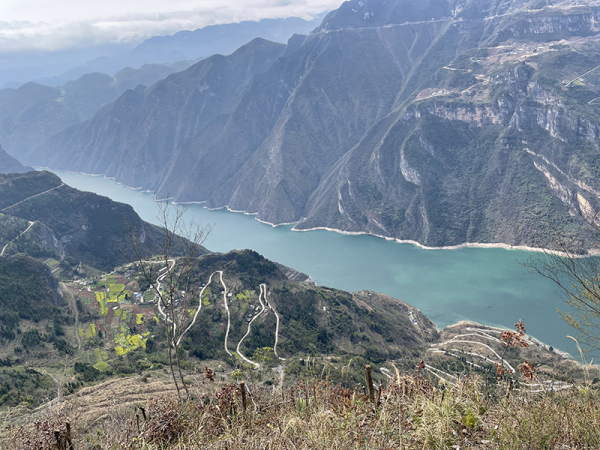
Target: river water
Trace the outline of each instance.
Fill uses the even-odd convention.
[[[384,293],[416,306],[441,328],[461,320],[471,320],[488,325],[510,327],[521,318],[525,322],[528,333],[546,343],[575,355],[576,350],[572,342],[564,337],[574,332],[558,317],[557,308],[565,309],[562,295],[552,282],[529,272],[522,264],[530,258],[541,257],[538,253],[515,250],[468,248],[452,250],[425,250],[411,244],[402,244],[367,235],[351,236],[328,231],[293,232],[290,226],[273,227],[256,221],[253,216],[221,210],[210,211],[199,205],[188,205],[187,218],[203,224],[212,225],[213,229],[204,245],[212,251],[225,252],[234,249],[251,248],[268,258],[309,274],[317,284],[350,291],[371,290]],[[127,188],[101,176],[93,176],[54,171],[67,184],[75,188],[107,196],[116,201],[130,204],[143,219],[156,224],[157,209],[151,194]]]

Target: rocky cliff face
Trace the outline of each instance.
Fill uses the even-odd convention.
[[[304,40],[295,39],[287,49],[263,41],[250,44],[228,58],[215,57],[144,90],[130,91],[86,123],[58,134],[38,156],[49,167],[108,174],[129,185],[153,189],[160,195],[253,213],[260,219],[275,223],[297,223],[296,228],[327,227],[417,241],[425,245],[440,246],[474,242],[501,242],[542,246],[550,245],[555,228],[580,237],[585,245],[592,245],[581,216],[591,218],[599,208],[598,109],[600,90],[598,7],[588,4],[580,6],[566,2],[431,0],[425,2],[357,0],[347,2],[324,19],[323,24]]]

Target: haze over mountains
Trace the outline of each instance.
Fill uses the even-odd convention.
[[[60,85],[89,73],[96,72],[112,75],[126,68],[139,68],[146,64],[171,64],[189,61],[188,65],[202,58],[217,54],[229,54],[252,39],[259,37],[277,42],[285,42],[294,34],[306,34],[319,25],[325,13],[321,13],[309,21],[296,17],[277,19],[267,19],[209,26],[192,31],[184,30],[171,35],[155,36],[132,48],[132,44],[123,44],[89,49],[86,58],[86,52],[79,50],[66,50],[47,53],[4,55],[0,78],[0,86],[16,88],[29,81],[52,86]]]
[[[137,69],[125,68],[113,76],[99,73],[91,73],[57,87],[52,87],[30,82],[17,89],[0,89],[0,132],[5,146],[12,149],[15,155],[29,151],[59,132],[89,118],[103,106],[115,100],[127,90],[142,85],[150,85],[177,70],[167,65],[149,64]]]
[[[591,245],[581,215],[589,217],[598,209],[598,75],[597,71],[599,9],[593,4],[579,5],[561,1],[541,3],[528,1],[356,1],[345,2],[307,37],[296,36],[285,46],[255,39],[228,57],[214,56],[146,88],[130,90],[85,121],[54,135],[50,140],[5,146],[9,152],[18,153],[25,163],[110,176],[130,186],[154,190],[160,197],[173,196],[179,201],[203,201],[210,207],[223,207],[256,214],[259,219],[273,223],[297,223],[296,229],[324,227],[416,241],[432,247],[475,242],[548,246],[553,228],[578,236],[587,247]],[[16,140],[12,132],[3,132],[0,141]]]
[[[244,44],[258,37],[275,42],[285,43],[294,34],[307,34],[319,25],[325,15],[324,13],[309,21],[296,17],[281,19],[265,19],[258,21],[247,21],[236,23],[209,26],[193,31],[184,30],[169,36],[158,36],[148,39],[130,51],[114,56],[97,58],[77,67],[71,69],[56,80],[73,79],[86,73],[97,72],[112,74],[126,67],[138,68],[145,64],[170,64],[182,61],[193,61],[216,54],[228,55],[232,53]]]
[[[21,173],[33,170],[31,167],[27,167],[23,165],[17,160],[11,156],[7,154],[0,145],[0,174],[9,173]]]

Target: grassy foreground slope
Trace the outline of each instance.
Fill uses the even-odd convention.
[[[600,447],[600,404],[597,390],[586,387],[558,393],[549,391],[537,393],[526,392],[518,389],[508,390],[504,382],[489,384],[477,376],[462,375],[452,383],[434,383],[418,369],[405,372],[395,372],[388,381],[379,386],[373,402],[360,386],[352,390],[322,379],[305,379],[292,386],[268,391],[253,390],[244,406],[239,385],[214,382],[212,373],[206,371],[197,378],[192,401],[177,402],[173,386],[163,378],[144,382],[133,379],[116,379],[88,389],[58,405],[37,411],[39,420],[34,424],[10,428],[4,439],[24,449],[49,448],[57,442],[70,442],[78,449],[244,449],[465,449],[591,449]],[[55,436],[44,434],[45,429],[56,430]]]

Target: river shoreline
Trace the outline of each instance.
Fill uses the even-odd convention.
[[[404,240],[375,234],[366,232],[351,232],[328,227],[314,227],[306,229],[299,229],[293,228],[292,231],[300,232],[304,232],[321,230],[333,232],[346,235],[368,235],[403,244],[410,244],[424,250],[457,250],[466,248],[499,249],[535,252],[558,256],[565,256],[577,258],[585,258],[600,255],[600,249],[590,249],[586,255],[578,255],[568,254],[564,252],[538,247],[532,247],[521,245],[513,245],[502,243],[465,243],[449,246],[426,246],[414,240]]]
[[[361,231],[355,232],[342,230],[325,226],[302,229],[295,228],[301,221],[284,223],[273,223],[258,218],[256,213],[251,213],[241,210],[234,210],[227,205],[213,208],[206,206],[207,201],[200,201],[178,202],[173,201],[174,204],[187,205],[204,205],[203,208],[212,211],[225,209],[230,212],[253,216],[256,221],[270,226],[274,228],[282,226],[295,226],[290,230],[295,232],[322,231],[334,232],[339,234],[353,236],[365,235],[372,236],[401,244],[410,244],[424,250],[457,250],[467,248],[498,249],[524,251],[540,253],[556,256],[579,258],[591,257],[600,255],[600,249],[591,249],[584,255],[575,255],[550,249],[539,247],[533,247],[522,245],[514,245],[503,243],[465,243],[448,246],[427,246],[422,244],[417,241],[394,238]],[[76,174],[95,177],[103,177],[131,190],[151,193],[151,191],[142,190],[142,187],[134,188],[118,181],[113,177],[109,177],[102,174],[92,174],[67,170],[52,169],[45,167],[38,167],[35,169],[62,171],[68,173]],[[155,201],[165,201],[170,199],[155,199]]]
[[[294,224],[274,232],[276,225],[266,227],[245,217],[252,214],[210,214],[206,206],[211,206],[203,203],[202,207],[189,207],[189,218],[206,223],[219,223],[218,229],[213,233],[209,247],[218,252],[227,252],[233,249],[252,248],[269,259],[312,275],[313,281],[321,285],[353,292],[364,290],[376,291],[407,302],[422,311],[441,329],[462,319],[466,319],[483,324],[511,328],[517,318],[523,318],[527,323],[531,333],[556,348],[566,349],[576,356],[578,351],[571,342],[565,342],[564,336],[572,332],[556,313],[556,309],[565,305],[552,282],[527,270],[518,262],[537,255],[526,251],[511,252],[483,248],[453,252],[427,252],[417,243],[401,246],[391,244],[394,239],[374,240],[366,237],[346,238],[330,233],[289,233]],[[107,177],[99,176],[93,177],[58,171],[57,175],[76,188],[97,193],[131,205],[146,220],[155,223],[156,209],[155,196],[144,194],[140,190],[122,189],[122,185]],[[347,232],[329,229],[340,234],[368,234]],[[309,225],[304,222],[296,226],[300,228]],[[481,248],[491,246],[478,244]]]

